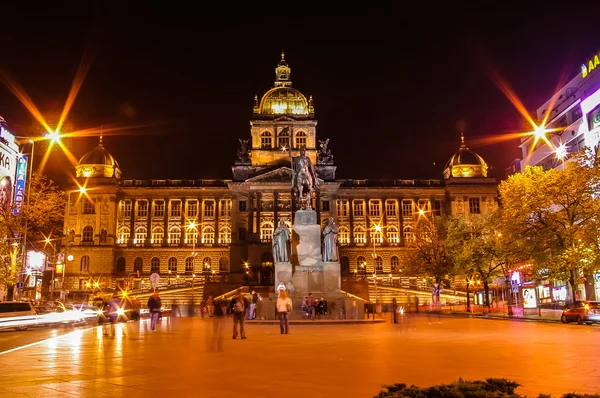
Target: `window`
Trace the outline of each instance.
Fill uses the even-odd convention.
[[[191,201],[187,203],[187,216],[193,218],[197,217],[198,211],[198,202],[196,201]]]
[[[372,217],[380,217],[380,202],[379,200],[369,201],[369,215]]]
[[[244,200],[239,200],[238,205],[238,210],[241,212],[246,212],[247,210],[247,202],[244,198]]]
[[[278,146],[279,148],[288,147],[290,143],[289,136],[289,132],[286,128],[285,131],[280,132],[278,136]]]
[[[412,244],[414,241],[415,240],[413,230],[411,226],[404,227],[403,234],[405,244]]]
[[[373,242],[377,244],[381,244],[383,240],[382,237],[382,233],[381,231],[377,231],[373,229],[372,228],[370,235]]]
[[[89,225],[88,225],[84,227],[82,233],[82,241],[85,242],[93,242],[94,232],[93,227]]]
[[[173,272],[177,273],[177,258],[173,257],[170,257],[168,261],[168,271],[169,269],[172,273]]]
[[[211,270],[211,264],[212,262],[210,257],[205,257],[203,260],[203,271],[208,272],[212,271]]]
[[[378,255],[375,259],[376,269],[378,271],[383,271],[383,261],[381,257],[379,256]]]
[[[155,273],[159,274],[160,272],[160,260],[158,257],[154,257],[151,261],[151,267],[150,274]]]
[[[419,200],[418,203],[418,209],[420,215],[422,211],[424,213],[425,213],[430,211],[429,200]]]
[[[80,265],[80,271],[83,272],[89,272],[90,264],[90,257],[86,255],[85,255],[81,258]]]
[[[413,215],[413,204],[412,200],[406,200],[402,201],[402,216],[405,217],[412,217]]]
[[[91,200],[87,199],[85,199],[83,205],[83,214],[94,214],[95,212],[95,208],[94,204]]]
[[[398,257],[396,256],[392,256],[391,259],[391,271],[399,271],[400,262]]]
[[[295,143],[295,147],[299,149],[299,148],[306,147],[307,142],[307,138],[306,133],[300,131],[296,133]]]
[[[173,217],[180,217],[181,215],[181,202],[179,201],[174,201],[172,202],[171,203],[171,209],[170,216]]]
[[[359,268],[366,269],[366,265],[367,265],[365,257],[361,256],[360,255],[357,259],[357,268]]]
[[[124,257],[119,257],[116,262],[116,272],[119,274],[125,273],[126,271],[126,261]]]
[[[198,233],[197,229],[193,228],[188,228],[190,229],[186,229],[186,233],[185,242],[187,244],[197,244],[198,234]]]
[[[273,224],[268,222],[267,223],[263,223],[260,228],[260,238],[262,242],[269,242],[272,240],[273,234]]]
[[[363,211],[364,202],[362,201],[355,201],[353,204],[353,212],[355,217],[360,217],[364,216],[364,209]]]
[[[214,244],[215,238],[215,232],[213,227],[211,226],[206,226],[202,231],[202,243],[205,244]]]
[[[170,228],[169,233],[168,243],[172,245],[176,245],[180,244],[181,236],[181,232],[179,227],[175,226],[174,226]]]
[[[215,212],[215,208],[214,201],[205,201],[204,204],[204,217],[214,217]]]
[[[220,229],[219,234],[219,238],[218,243],[221,244],[230,244],[231,242],[231,229],[228,227],[224,227]]]
[[[272,135],[270,132],[266,131],[261,134],[261,149],[271,149],[272,147]]]
[[[154,211],[153,216],[156,217],[164,217],[165,207],[165,202],[163,201],[158,201],[154,203]]]
[[[137,203],[137,217],[147,217],[148,213],[148,202],[146,201],[140,201],[138,202]]]
[[[472,214],[479,214],[481,213],[480,208],[480,198],[469,198],[469,212]]]
[[[138,273],[140,275],[144,274],[143,273],[143,259],[139,257],[136,257],[134,261],[134,267],[133,271]]]
[[[127,244],[128,241],[130,237],[130,231],[129,227],[122,227],[119,232],[119,236],[118,241],[119,244]]]
[[[130,218],[131,217],[131,213],[132,205],[131,201],[128,200],[126,201],[121,202],[121,211],[122,217],[126,218]]]
[[[136,228],[135,232],[134,241],[134,245],[144,245],[147,237],[147,231],[146,227],[141,227],[141,226]]]
[[[193,273],[194,271],[194,257],[187,257],[185,263],[185,272],[188,273]]]
[[[434,207],[433,212],[434,216],[441,216],[442,214],[442,201],[440,200],[435,200],[434,203]]]
[[[347,217],[348,209],[348,202],[345,200],[338,200],[336,204],[337,210],[337,216],[340,217]]]
[[[220,205],[220,216],[223,217],[230,217],[231,215],[231,200],[221,200]]]
[[[398,244],[399,242],[399,236],[398,229],[394,226],[389,226],[387,230],[387,239],[389,244]]]
[[[365,244],[366,242],[366,235],[363,227],[356,227],[354,231],[354,240],[355,244]]]
[[[386,216],[391,217],[396,217],[397,215],[397,202],[395,201],[387,201],[386,204]]]
[[[161,227],[155,227],[152,232],[152,238],[151,243],[153,244],[160,245],[163,243],[164,237],[164,229]]]
[[[340,245],[348,245],[350,242],[350,236],[348,228],[344,226],[345,227],[340,227],[338,233],[338,240]]]
[[[238,238],[241,242],[242,241],[246,239],[246,228],[242,227],[238,228]]]
[[[327,212],[331,211],[330,210],[330,202],[328,200],[324,200],[321,202],[322,206],[322,211]]]

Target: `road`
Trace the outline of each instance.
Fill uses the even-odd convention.
[[[58,325],[46,327],[30,327],[27,331],[19,332],[15,331],[12,328],[0,329],[0,354],[15,349],[32,344],[38,344],[42,341],[64,335],[72,332],[75,330],[85,328],[89,328],[91,325],[85,325],[71,326],[64,326]]]
[[[388,323],[348,325],[291,325],[289,335],[280,335],[278,325],[246,324],[248,340],[231,339],[231,319],[223,320],[224,335],[212,332],[216,323],[211,319],[187,318],[164,318],[153,333],[149,329],[148,320],[118,326],[114,337],[103,335],[101,328],[83,329],[0,355],[0,396],[17,397],[60,396],[163,397],[306,397],[372,397],[380,391],[381,385],[399,382],[424,386],[456,381],[460,377],[464,379],[506,378],[520,383],[518,394],[533,396],[546,392],[556,397],[568,392],[600,393],[600,327],[550,323],[420,316],[404,316],[399,324]],[[217,348],[222,341],[222,351],[210,349]]]

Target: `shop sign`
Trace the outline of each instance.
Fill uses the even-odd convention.
[[[25,155],[18,158],[17,167],[15,186],[13,214],[17,214],[20,212],[22,204],[24,200],[25,188],[26,184],[27,172],[28,157],[29,156]]]
[[[582,64],[581,67],[581,73],[583,78],[587,77],[587,75],[593,71],[596,67],[600,66],[600,59],[598,54],[597,54],[586,63]]]

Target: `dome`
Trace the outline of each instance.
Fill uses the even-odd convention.
[[[309,104],[305,96],[299,91],[289,86],[287,87],[276,87],[269,90],[262,98],[259,107],[258,113],[268,115],[283,115],[287,114],[296,115],[309,115]]]
[[[116,160],[104,147],[101,140],[99,145],[94,149],[83,156],[79,161],[76,167],[76,177],[110,177],[121,178],[121,170]]]
[[[461,135],[462,144],[458,151],[449,159],[444,169],[444,178],[447,179],[453,177],[459,178],[462,177],[487,177],[487,171],[488,167],[483,158],[473,151],[469,150],[464,143],[464,137]]]

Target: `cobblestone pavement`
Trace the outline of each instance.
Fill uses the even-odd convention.
[[[116,325],[115,337],[103,335],[101,328],[81,329],[68,334],[0,354],[0,397],[148,397],[349,397],[372,397],[380,391],[381,385],[399,382],[424,386],[455,381],[460,377],[466,379],[507,378],[523,384],[516,392],[534,397],[541,392],[558,395],[567,392],[600,393],[600,327],[538,322],[489,322],[478,317],[449,316],[428,313],[416,315],[408,314],[400,317],[399,323],[331,324],[290,325],[290,334],[281,336],[278,325],[246,323],[247,340],[232,339],[232,321],[194,318],[164,318],[153,333],[147,321]]]

